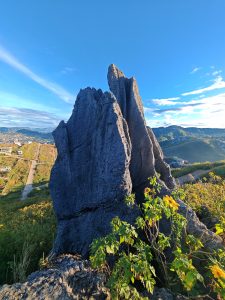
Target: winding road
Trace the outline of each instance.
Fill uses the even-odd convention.
[[[31,160],[31,164],[27,180],[26,184],[22,192],[21,198],[21,202],[22,201],[26,200],[28,195],[33,189],[33,181],[36,168],[38,161],[39,154],[40,152],[40,148],[41,144],[38,144],[38,146],[35,158],[34,160]]]

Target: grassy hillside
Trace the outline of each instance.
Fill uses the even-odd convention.
[[[10,172],[0,174],[0,184],[3,188],[0,192],[0,284],[24,281],[27,275],[39,268],[42,260],[46,257],[51,249],[55,234],[55,229],[56,223],[48,188],[41,188],[33,190],[25,201],[20,200],[22,191],[26,183],[32,159],[36,158],[39,146],[38,143],[34,143],[25,145],[20,148],[23,152],[22,156],[17,156],[17,146],[11,156],[0,155],[0,167],[5,167],[7,166],[11,168]],[[41,186],[49,181],[50,171],[54,162],[56,154],[55,147],[52,145],[40,145],[40,151],[38,157],[37,166],[35,172],[33,185],[37,186]]]
[[[167,127],[163,127],[155,128],[153,130],[156,136],[159,141],[164,153],[168,157],[177,157],[186,160],[190,162],[196,162],[215,161],[225,159],[225,129],[207,128],[183,128],[179,126],[171,126]]]
[[[50,173],[51,169],[56,157],[56,150],[54,146],[49,144],[39,144],[34,142],[30,144],[26,144],[19,148],[18,146],[12,145],[6,145],[13,147],[13,151],[11,156],[7,155],[0,155],[0,168],[5,167],[9,167],[12,169],[6,173],[0,173],[0,195],[6,195],[11,192],[18,192],[18,195],[20,195],[24,186],[26,183],[30,168],[31,164],[31,160],[37,159],[37,166],[34,175],[34,180],[33,184],[36,186],[41,185],[49,181]],[[22,150],[23,154],[19,156],[17,154],[17,149]],[[39,148],[39,154],[37,158],[38,150]]]
[[[0,200],[0,273],[0,284],[20,281],[24,281],[27,275],[39,268],[40,260],[48,254],[52,247],[55,234],[55,219],[48,190],[40,190],[38,193],[27,200],[22,202],[17,197],[17,193],[10,193]]]
[[[163,147],[163,149],[164,155],[168,157],[175,156],[179,157],[190,162],[197,162],[214,161],[221,160],[225,158],[225,154],[213,145],[203,140],[190,140],[192,141],[182,142],[180,144],[172,145]]]
[[[176,178],[183,176],[198,170],[204,170],[215,173],[216,175],[221,176],[223,177],[225,169],[225,160],[221,160],[223,161],[212,162],[196,163],[189,165],[185,167],[174,169],[172,171],[172,175]]]

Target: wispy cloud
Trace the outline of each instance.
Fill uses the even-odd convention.
[[[212,96],[205,97],[200,99],[187,101],[180,105],[176,107],[165,108],[161,109],[155,109],[152,114],[148,116],[148,124],[152,126],[162,126],[177,125],[189,127],[190,126],[218,128],[224,128],[225,102],[225,93],[222,93]]]
[[[215,70],[217,71],[213,71],[212,74],[213,76],[217,76],[222,73],[222,70]]]
[[[72,67],[65,67],[59,72],[64,75],[72,73],[76,71],[77,71],[77,69]]]
[[[207,87],[195,90],[188,92],[182,93],[182,96],[186,96],[193,95],[201,94],[206,92],[211,91],[218,89],[225,88],[225,82],[221,76],[219,76],[213,81],[215,82],[211,85]]]
[[[193,70],[189,73],[192,74],[193,74],[197,72],[201,69],[200,67],[197,67],[193,68]]]
[[[75,96],[69,92],[59,85],[44,78],[38,75],[21,62],[0,45],[0,60],[9,65],[15,69],[19,71],[28,77],[32,80],[40,85],[50,91],[61,99],[65,102],[69,103],[73,103],[75,100]]]
[[[55,128],[58,124],[61,119],[61,118],[53,114],[43,111],[25,108],[9,107],[0,107],[0,122],[1,126],[8,126],[10,127],[17,126],[35,128],[47,128],[45,127]]]
[[[177,103],[178,102],[174,102],[172,101],[176,101],[180,99],[180,97],[172,97],[170,98],[152,99],[152,101],[154,104],[162,106],[167,105],[176,105]]]

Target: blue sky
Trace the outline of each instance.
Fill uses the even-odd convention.
[[[23,0],[0,1],[0,126],[23,126],[49,128],[55,127],[61,119],[67,120],[71,113],[79,89],[91,86],[108,90],[106,75],[109,64],[114,63],[129,77],[133,76],[137,79],[144,106],[147,123],[153,127],[172,125],[225,128],[225,0],[138,0],[87,0],[41,0],[37,1]]]

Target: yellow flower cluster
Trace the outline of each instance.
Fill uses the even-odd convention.
[[[218,265],[214,265],[210,267],[210,269],[214,277],[215,278],[219,279],[221,278],[225,279],[225,271],[221,269]]]
[[[167,195],[163,197],[163,201],[165,202],[166,206],[173,209],[174,210],[178,210],[179,206],[179,204],[174,200],[172,196],[169,196]]]
[[[147,195],[150,193],[151,189],[148,187],[147,186],[144,190],[144,194]]]

